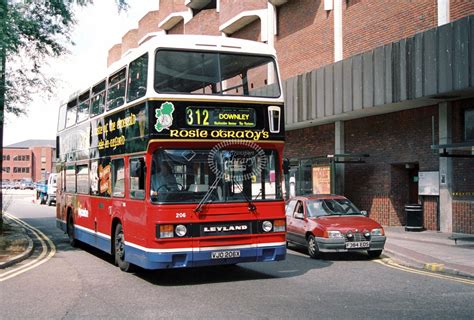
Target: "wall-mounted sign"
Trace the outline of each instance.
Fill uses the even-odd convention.
[[[418,183],[419,191],[418,190],[419,195],[423,195],[438,196],[439,194],[439,172],[437,171],[433,171],[429,172],[419,172],[419,179]]]
[[[330,165],[324,165],[322,166],[314,166],[312,169],[312,173],[313,193],[316,194],[331,194],[331,170]]]
[[[221,108],[210,108],[194,106],[186,107],[186,123],[190,126],[206,127],[210,126],[223,127],[256,127],[256,117],[254,109]]]

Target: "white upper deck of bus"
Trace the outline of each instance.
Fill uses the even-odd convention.
[[[238,53],[243,53],[261,55],[268,55],[276,57],[276,49],[265,43],[241,39],[221,36],[186,35],[173,35],[161,34],[153,37],[138,47],[133,49],[127,54],[119,60],[113,63],[108,69],[108,75],[113,73],[137,58],[146,52],[153,52],[160,48],[207,51],[214,51]]]
[[[64,107],[79,97],[89,91],[92,98],[92,88],[104,82],[108,83],[115,75],[129,67],[129,65],[141,57],[148,53],[148,65],[147,74],[146,93],[133,101],[123,103],[119,108],[107,108],[102,114],[91,114],[89,118],[93,118],[115,112],[132,104],[136,104],[148,99],[183,99],[199,101],[200,100],[231,101],[275,103],[283,103],[283,95],[281,92],[281,81],[278,75],[278,66],[276,63],[274,73],[269,77],[268,84],[278,84],[277,94],[273,97],[253,95],[216,95],[200,93],[186,94],[179,92],[175,92],[161,93],[154,88],[155,71],[155,53],[162,49],[175,50],[179,52],[189,51],[194,52],[219,52],[228,54],[245,55],[256,57],[261,56],[265,56],[270,57],[276,61],[276,53],[275,49],[267,44],[259,42],[221,36],[183,35],[156,35],[145,42],[140,46],[131,50],[119,60],[113,63],[107,70],[106,74],[95,83],[90,83],[81,90],[70,95],[69,99],[62,104]],[[63,126],[58,125],[58,129],[62,130]],[[86,67],[83,72],[87,72]],[[104,88],[108,88],[107,84]]]

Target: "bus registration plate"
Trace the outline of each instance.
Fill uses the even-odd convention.
[[[369,248],[370,244],[370,242],[368,241],[362,241],[360,242],[346,242],[345,247],[346,245],[346,249],[354,249],[365,248]]]
[[[211,255],[211,259],[218,259],[235,258],[240,257],[240,251],[236,250],[232,251],[222,251],[212,252]]]

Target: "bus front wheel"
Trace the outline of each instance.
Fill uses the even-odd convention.
[[[118,224],[115,229],[114,244],[114,248],[115,264],[118,265],[121,270],[125,272],[129,272],[132,270],[132,266],[129,262],[125,261],[125,245],[124,238],[123,229],[121,224]]]

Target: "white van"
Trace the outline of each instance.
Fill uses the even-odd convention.
[[[53,201],[55,205],[56,203],[56,190],[57,190],[56,186],[57,174],[55,173],[51,173],[48,178],[47,185],[47,200],[46,202],[49,207]]]

